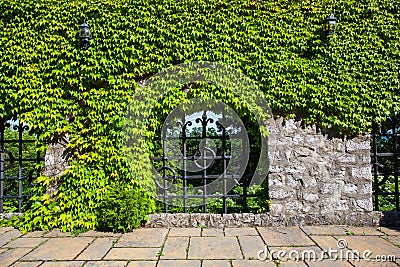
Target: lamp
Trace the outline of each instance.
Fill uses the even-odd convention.
[[[84,21],[79,27],[79,34],[81,41],[81,43],[84,49],[86,50],[89,46],[90,41],[91,37],[90,28],[88,24],[87,25],[85,19]]]
[[[337,19],[334,17],[332,11],[331,14],[327,17],[326,18],[324,22],[324,31],[327,36],[334,34],[335,31],[337,26]]]

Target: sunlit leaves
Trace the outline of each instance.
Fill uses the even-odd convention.
[[[110,180],[120,177],[133,180],[123,163],[123,156],[118,145],[123,116],[139,82],[164,68],[180,63],[197,60],[221,62],[238,69],[255,81],[264,92],[275,115],[303,118],[305,122],[335,128],[339,133],[354,134],[367,132],[375,116],[384,116],[399,109],[400,35],[400,5],[392,0],[336,1],[334,7],[326,1],[181,1],[119,0],[73,1],[1,0],[0,5],[0,117],[7,117],[14,113],[23,113],[22,118],[48,139],[53,136],[70,136],[69,147],[76,160],[68,175],[70,183],[63,184],[66,191],[83,185],[79,192],[87,197],[78,198],[66,194],[53,215],[65,211],[69,200],[78,206],[71,216],[60,217],[56,224],[68,227],[95,227],[95,207],[85,208],[84,201],[99,201],[93,190],[105,191]],[[211,96],[225,100],[239,110],[245,110],[244,102],[228,92],[204,89],[192,92],[199,97]],[[340,23],[335,34],[328,39],[323,35],[320,23],[333,8]],[[93,35],[90,48],[82,51],[77,31],[84,18],[88,21]],[[167,96],[155,108],[166,113],[187,96],[180,91]],[[76,220],[74,224],[67,224],[68,220]],[[156,118],[150,124],[156,126]]]

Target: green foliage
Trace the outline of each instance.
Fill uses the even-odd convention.
[[[151,213],[155,208],[153,200],[142,188],[125,188],[118,185],[114,185],[111,190],[107,193],[107,197],[102,201],[100,211],[98,215],[99,224],[98,228],[101,230],[117,232],[128,232],[140,226],[143,221],[145,222],[147,218],[147,214]]]
[[[137,199],[143,193],[133,188],[148,175],[148,154],[137,154],[139,164],[131,172],[126,165],[122,148],[119,143],[125,112],[138,87],[138,82],[171,65],[198,60],[220,62],[238,69],[255,81],[266,96],[275,115],[302,117],[306,123],[316,123],[323,127],[332,127],[339,133],[356,134],[368,131],[373,120],[381,120],[385,115],[399,109],[398,99],[399,89],[396,79],[399,71],[400,12],[398,3],[389,0],[335,1],[335,15],[340,20],[337,32],[329,38],[324,37],[320,23],[333,7],[326,1],[154,1],[98,0],[94,1],[14,0],[0,0],[0,46],[0,117],[9,117],[16,113],[21,114],[21,120],[34,127],[40,141],[45,143],[69,136],[70,167],[59,179],[41,177],[37,179],[31,208],[20,220],[20,229],[27,230],[59,227],[65,230],[98,228],[100,204],[112,198],[113,185],[118,181],[129,199]],[[227,90],[198,90],[197,97],[212,96],[218,99],[229,101],[246,116],[246,107],[238,96]],[[167,114],[185,97],[183,91],[177,90],[168,95],[162,105],[154,107],[154,112]],[[77,27],[85,19],[91,27],[93,37],[89,50],[81,50]],[[58,190],[52,198],[46,192],[46,187],[58,183]],[[151,209],[151,200],[145,197],[142,202],[145,212]],[[134,227],[142,213],[137,218],[123,229]],[[150,129],[157,129],[156,125],[152,125],[156,118],[148,122]],[[152,144],[143,144],[144,151]],[[144,128],[147,137],[152,135]],[[144,103],[139,109],[147,109]]]

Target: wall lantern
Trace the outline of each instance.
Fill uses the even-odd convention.
[[[332,11],[331,14],[325,19],[323,27],[324,27],[324,31],[327,36],[334,34],[335,31],[337,26],[337,19],[334,17]]]
[[[81,41],[81,43],[83,47],[85,50],[89,47],[89,43],[91,38],[90,28],[88,24],[87,25],[85,19],[83,23],[79,27],[79,34]]]

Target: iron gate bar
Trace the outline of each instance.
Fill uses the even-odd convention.
[[[372,159],[373,175],[373,185],[374,207],[375,211],[380,209],[379,196],[394,196],[395,202],[395,210],[400,212],[400,203],[399,180],[399,167],[398,158],[400,155],[397,138],[400,138],[400,133],[397,132],[400,127],[399,119],[398,115],[388,118],[386,122],[391,126],[387,128],[383,128],[384,124],[378,125],[375,123],[373,124],[372,141],[372,151],[371,155]],[[385,151],[380,153],[378,150],[377,138],[381,140],[382,136],[392,141],[390,152]],[[386,183],[391,175],[394,178],[394,192],[381,191],[380,186]],[[382,162],[381,164],[380,159],[384,159],[391,160],[393,164],[393,169],[391,172]],[[379,170],[383,170],[383,172]]]
[[[12,126],[12,130],[17,131],[18,133],[18,139],[6,139],[5,134],[6,129],[11,128],[10,120],[17,121],[18,115],[14,115],[11,119],[0,119],[0,213],[4,212],[5,199],[16,199],[18,203],[18,212],[22,212],[23,201],[31,196],[23,193],[27,187],[24,185],[24,181],[28,181],[28,188],[33,185],[33,177],[35,170],[38,177],[41,171],[35,167],[24,174],[24,163],[34,162],[34,163],[38,164],[44,160],[41,156],[39,150],[36,154],[36,158],[25,158],[24,153],[23,144],[34,143],[37,141],[31,139],[25,140],[23,137],[24,132],[29,131],[29,126],[18,121],[18,124]],[[13,181],[17,181],[17,188],[11,184],[11,189],[17,190],[18,194],[10,194],[5,191],[5,185]],[[15,144],[18,154],[16,158],[10,151],[5,149],[5,144]],[[6,175],[6,172],[17,164],[18,169],[16,174]],[[10,162],[10,168],[6,168],[4,164],[6,162]],[[5,152],[9,157],[7,160],[4,156]]]

